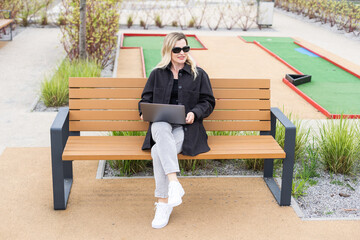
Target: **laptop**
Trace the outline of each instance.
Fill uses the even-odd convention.
[[[150,103],[140,103],[140,107],[143,115],[143,119],[144,121],[155,122],[167,122],[173,124],[182,124],[182,125],[186,124],[185,110],[185,106],[183,105],[164,104]]]

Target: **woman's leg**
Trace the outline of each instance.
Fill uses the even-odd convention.
[[[182,150],[182,146],[184,139],[184,131],[182,126],[178,126],[174,128],[172,132],[173,134],[176,146],[176,149],[178,155]],[[178,181],[176,172],[172,172],[174,173],[169,173],[167,174],[169,181]]]
[[[151,150],[153,161],[154,174],[156,186],[155,193],[155,197],[158,197],[160,202],[167,202],[168,192],[169,178],[165,175],[171,174],[176,176],[176,172],[179,172],[179,166],[177,156],[177,154],[181,152],[184,135],[183,131],[182,126],[173,127],[171,124],[164,122],[153,123],[151,129],[153,138],[156,143]]]

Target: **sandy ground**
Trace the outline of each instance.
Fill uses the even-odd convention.
[[[282,239],[286,240],[313,239],[319,240],[358,239],[360,232],[360,221],[301,221],[291,207],[279,207],[264,182],[261,178],[186,178],[180,179],[186,191],[182,205],[174,209],[168,227],[156,231],[150,227],[153,216],[153,204],[155,200],[153,196],[154,184],[153,179],[129,179],[95,180],[97,161],[74,161],[74,184],[71,192],[67,210],[63,211],[53,211],[52,204],[51,167],[49,163],[50,153],[50,148],[7,148],[0,158],[0,183],[0,190],[2,194],[0,201],[0,239],[152,239]]]

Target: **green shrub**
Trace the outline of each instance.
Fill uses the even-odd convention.
[[[47,12],[45,11],[43,11],[41,15],[40,25],[41,24],[43,26],[48,25],[48,21]]]
[[[155,18],[155,25],[160,28],[161,28],[165,27],[162,25],[162,21],[160,15],[157,15]]]
[[[18,16],[19,13],[22,7],[22,1],[20,0],[1,0],[0,3],[0,9],[3,10],[10,10],[11,12],[11,16],[9,16],[8,12],[0,12],[0,18],[11,18],[17,20]]]
[[[188,24],[188,28],[193,28],[195,25],[195,20],[193,19],[191,19]]]
[[[146,167],[149,161],[143,160],[110,160],[112,161],[108,161],[111,168],[119,170],[121,176],[130,176],[136,173],[143,171]]]
[[[304,178],[302,179],[307,179],[320,176],[317,172],[318,167],[319,168],[320,161],[320,157],[319,150],[315,144],[315,140],[314,138],[312,144],[307,146],[306,149],[306,156],[301,159],[301,169],[297,175],[297,177]]]
[[[321,159],[326,169],[333,173],[337,173],[348,174],[352,172],[355,165],[356,158],[358,155],[358,148],[359,144],[355,129],[350,123],[348,119],[341,118],[340,120],[331,120],[321,125],[319,135],[317,139],[319,146],[320,153]]]
[[[308,188],[307,181],[308,181],[307,179],[299,178],[295,178],[292,183],[292,194],[296,199],[302,196],[306,195],[306,191]]]
[[[133,24],[133,20],[131,15],[130,15],[127,20],[127,27],[130,28],[131,28]]]
[[[182,172],[185,171],[190,171],[195,172],[195,170],[202,167],[206,164],[206,160],[193,159],[190,159],[186,160],[179,160],[179,166]]]
[[[117,34],[119,27],[119,7],[120,3],[116,3],[112,0],[97,1],[95,0],[87,0],[86,5],[86,51],[88,58],[94,60],[104,68],[111,63],[111,58],[117,42]],[[79,58],[79,36],[80,14],[80,1],[67,0],[63,0],[63,5],[64,9],[60,14],[61,18],[63,18],[66,25],[61,25],[60,28],[63,36],[62,39],[62,43],[67,54],[70,60],[77,59]]]
[[[360,30],[360,6],[355,3],[348,1],[326,0],[275,0],[275,6],[282,8],[286,10],[301,14],[311,19],[315,19],[323,23],[329,23],[331,27],[336,25],[338,29],[346,30],[344,31],[348,32],[352,32],[356,35],[358,35]]]
[[[141,19],[140,22],[140,26],[144,28],[144,29],[148,29],[148,27],[144,20]]]
[[[295,161],[301,159],[304,155],[306,151],[306,147],[308,142],[310,131],[310,129],[305,129],[303,125],[301,120],[292,118],[292,114],[290,113],[287,117],[296,127],[295,151]],[[283,149],[284,147],[285,135],[285,127],[278,121],[277,120],[276,127],[276,139],[279,144]]]
[[[23,26],[28,26],[30,22],[33,18],[37,16],[40,11],[41,10],[45,8],[45,12],[47,8],[50,5],[53,0],[24,0],[26,1],[21,1],[21,5],[20,10],[18,16],[21,20]]]
[[[174,27],[178,27],[178,22],[176,21],[172,21],[172,26]]]
[[[61,64],[52,77],[45,77],[45,78],[41,85],[41,99],[47,107],[60,106],[67,105],[69,97],[68,82],[69,77],[99,77],[101,73],[101,67],[93,61],[74,60],[76,61],[71,62],[66,58]]]

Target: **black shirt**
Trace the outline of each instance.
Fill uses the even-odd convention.
[[[178,79],[173,79],[173,85],[171,94],[170,103],[170,104],[174,104],[177,105],[178,103]]]

